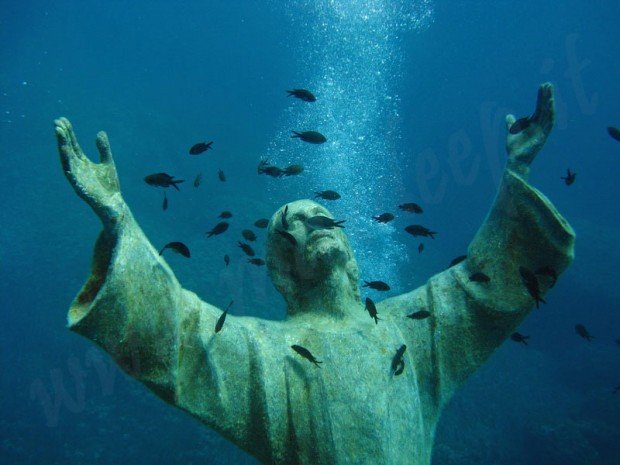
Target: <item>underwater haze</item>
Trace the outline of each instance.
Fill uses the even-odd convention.
[[[104,129],[110,138],[124,198],[155,248],[179,240],[191,249],[191,259],[167,251],[164,255],[182,285],[222,309],[233,299],[232,314],[283,319],[286,307],[263,268],[250,265],[237,245],[242,228],[256,231],[256,256],[265,257],[265,231],[252,226],[258,218],[268,218],[285,203],[315,196],[316,191],[337,190],[340,200],[320,200],[337,219],[346,219],[346,232],[357,257],[362,280],[382,279],[391,285],[387,298],[413,290],[464,252],[490,208],[505,164],[505,114],[531,115],[540,83],[555,84],[556,126],[532,167],[530,182],[551,200],[577,233],[575,261],[518,330],[529,337],[527,345],[507,340],[453,398],[439,421],[432,461],[434,465],[620,464],[620,377],[620,189],[620,142],[609,136],[607,126],[620,127],[620,3],[616,1],[467,1],[411,0],[117,1],[0,1],[0,189],[3,201],[0,235],[0,303],[0,464],[253,464],[258,462],[183,412],[170,407],[121,371],[105,352],[66,328],[66,311],[89,274],[94,242],[102,226],[94,213],[75,194],[62,173],[52,121],[62,115],[70,119],[85,152],[96,159],[95,134]],[[420,241],[403,230],[414,218],[396,208],[407,201],[421,204],[425,212],[415,219],[438,233],[436,239]],[[164,171],[186,182],[166,191],[168,209],[162,210],[163,191],[144,183],[144,176]],[[300,175],[277,178],[256,173],[261,159],[277,166],[304,165]],[[233,211],[230,230],[218,237],[205,238],[223,210]],[[291,131],[319,130],[328,140],[319,146],[291,138]],[[318,99],[312,104],[286,95],[291,88],[311,89]],[[212,149],[194,157],[187,152],[193,144],[213,140]],[[386,211],[396,214],[396,220],[380,225],[371,218]],[[595,337],[589,342],[575,333],[575,325],[582,324]],[[578,175],[570,187],[561,178],[569,168]],[[378,300],[385,295],[362,289]],[[199,173],[203,183],[192,186]]]

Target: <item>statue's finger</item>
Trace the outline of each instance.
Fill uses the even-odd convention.
[[[78,160],[68,140],[66,132],[57,119],[57,125],[55,129],[61,163],[64,173],[71,185],[77,188],[78,183],[76,175],[78,170],[75,165]]]
[[[96,144],[99,152],[100,158],[100,162],[106,164],[114,164],[114,162],[109,142],[107,135],[104,131],[100,131],[97,135]]]
[[[66,134],[67,139],[76,157],[82,160],[86,161],[87,159],[78,143],[77,138],[70,122],[66,117],[62,117],[59,119]]]
[[[553,86],[550,82],[546,82],[539,86],[537,98],[536,109],[532,117],[532,120],[542,123],[543,119],[547,118],[549,111],[552,111],[553,99]]]
[[[512,125],[516,122],[516,119],[514,115],[510,114],[508,114],[505,119],[506,127],[507,130],[509,130]]]
[[[72,170],[72,162],[75,157],[72,146],[70,142],[69,137],[65,128],[64,122],[61,120],[55,120],[55,131],[58,147],[58,149],[64,171],[67,172]]]
[[[555,122],[555,115],[554,100],[552,94],[551,97],[547,99],[546,106],[545,110],[544,110],[541,124],[546,132],[550,131],[553,126]]]

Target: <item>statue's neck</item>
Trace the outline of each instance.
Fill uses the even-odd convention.
[[[361,304],[357,283],[351,283],[348,277],[345,273],[333,273],[326,279],[317,284],[315,283],[304,285],[298,287],[295,296],[288,301],[288,316],[314,315],[331,316],[335,318],[345,318],[358,312]]]

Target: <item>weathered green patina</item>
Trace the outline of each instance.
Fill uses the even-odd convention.
[[[548,136],[554,121],[552,85],[540,86],[536,111],[527,130],[507,136],[508,161],[499,191],[486,220],[469,246],[467,260],[430,278],[425,285],[409,293],[378,303],[378,325],[367,315],[359,296],[357,263],[342,229],[312,231],[303,220],[318,214],[331,216],[325,208],[307,199],[288,204],[287,219],[297,247],[277,232],[283,209],[276,212],[269,223],[267,264],[272,280],[287,302],[288,316],[283,322],[228,316],[224,329],[216,334],[213,329],[222,311],[182,288],[167,264],[146,238],[122,198],[108,140],[103,131],[96,137],[102,163],[92,163],[82,152],[68,120],[56,120],[56,131],[63,168],[72,186],[103,221],[103,230],[96,244],[91,276],[69,309],[68,327],[103,347],[123,369],[169,403],[188,412],[266,464],[430,464],[435,427],[443,407],[457,389],[519,325],[535,304],[521,280],[518,268],[552,267],[560,275],[573,259],[574,232],[544,195],[527,183],[529,167]],[[393,356],[403,344],[405,369],[398,377],[390,369]],[[307,348],[322,364],[318,368],[289,348],[294,344]],[[414,321],[405,315],[424,309],[432,312],[432,317]],[[481,271],[492,279],[487,283],[470,282],[469,275]],[[550,284],[541,279],[542,293]],[[509,114],[507,127],[516,120]]]

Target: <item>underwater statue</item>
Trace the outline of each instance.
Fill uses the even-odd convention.
[[[104,224],[96,243],[91,275],[71,305],[67,318],[70,329],[92,340],[112,356],[121,368],[169,403],[190,414],[262,462],[272,464],[430,464],[435,429],[442,409],[461,385],[515,329],[542,298],[552,281],[521,272],[547,267],[560,275],[573,260],[574,233],[547,198],[527,182],[530,165],[544,144],[554,123],[553,86],[544,83],[539,89],[537,107],[524,128],[507,133],[508,161],[496,199],[470,246],[465,260],[432,277],[417,290],[376,303],[377,321],[370,317],[359,295],[357,263],[342,228],[310,228],[306,220],[316,215],[331,216],[325,208],[309,199],[289,203],[284,225],[295,240],[281,234],[283,207],[269,221],[266,259],[271,279],[286,301],[288,314],[284,322],[229,315],[219,333],[214,330],[223,312],[180,285],[174,274],[143,233],[123,199],[107,135],[100,131],[96,141],[101,163],[90,162],[81,149],[68,119],[56,120],[56,135],[64,173],[79,196],[89,204]],[[489,280],[470,280],[475,273],[483,273]],[[517,121],[508,114],[507,129]],[[406,318],[413,312],[421,318]]]

